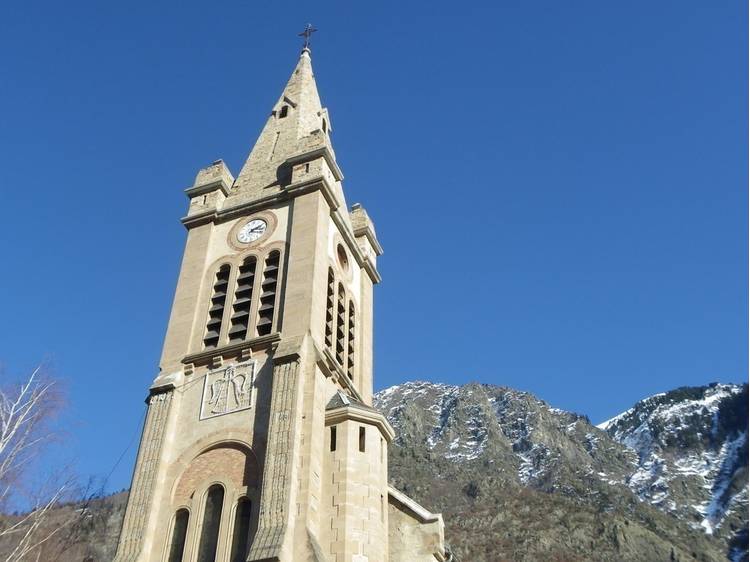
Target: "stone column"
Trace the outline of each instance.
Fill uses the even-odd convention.
[[[123,523],[115,562],[135,562],[141,553],[147,529],[148,518],[151,513],[151,504],[166,425],[173,396],[172,389],[152,394],[148,399],[148,408],[135,469],[126,512]]]
[[[258,528],[247,561],[272,561],[287,560],[291,553],[287,545],[292,532],[290,524],[294,514],[292,509],[296,495],[295,460],[299,442],[300,428],[299,416],[301,391],[299,342],[287,347],[282,343],[277,350],[274,362],[268,438],[264,464]],[[282,347],[296,348],[285,352]]]

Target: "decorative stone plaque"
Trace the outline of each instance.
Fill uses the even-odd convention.
[[[255,360],[244,363],[224,367],[208,372],[205,377],[201,406],[200,419],[205,419],[251,408],[252,390],[254,382]]]

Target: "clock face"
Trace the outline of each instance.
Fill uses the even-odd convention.
[[[266,232],[267,226],[266,220],[258,219],[253,219],[246,224],[237,232],[237,238],[240,242],[245,243],[253,242],[261,237]]]

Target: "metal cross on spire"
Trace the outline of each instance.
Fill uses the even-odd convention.
[[[299,33],[298,36],[304,37],[304,42],[303,49],[310,49],[310,39],[313,33],[318,30],[311,25],[313,24],[308,23],[305,28],[303,32]]]

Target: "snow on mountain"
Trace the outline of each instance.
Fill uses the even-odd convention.
[[[375,406],[383,412],[397,431],[397,445],[419,451],[444,462],[486,466],[490,472],[524,486],[601,503],[607,498],[624,497],[632,492],[639,499],[673,516],[698,532],[711,533],[732,544],[733,536],[746,526],[748,502],[747,385],[714,384],[695,388],[683,388],[645,398],[630,409],[595,428],[586,417],[551,407],[531,394],[504,387],[475,384],[456,386],[416,381],[388,388],[375,395]],[[736,552],[747,552],[746,544],[738,546]]]
[[[711,534],[717,532],[734,513],[746,521],[748,504],[747,459],[748,450],[747,409],[748,394],[747,385],[714,384],[703,387],[683,388],[650,397],[641,401],[632,408],[599,426],[615,439],[638,453],[638,466],[628,480],[629,487],[642,499],[685,518],[693,526]]]
[[[375,396],[375,404],[388,418],[397,431],[397,444],[421,447],[431,454],[456,462],[480,461],[497,463],[506,478],[511,474],[515,480],[527,485],[548,490],[559,489],[569,485],[565,477],[570,472],[581,478],[604,480],[610,483],[624,483],[630,466],[635,460],[632,454],[601,431],[593,428],[585,417],[551,407],[531,394],[503,387],[474,384],[456,386],[418,381],[402,384],[382,391]]]

